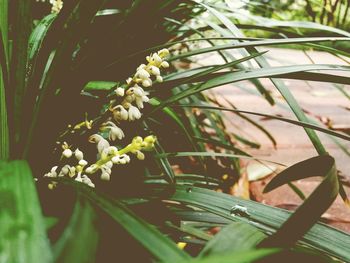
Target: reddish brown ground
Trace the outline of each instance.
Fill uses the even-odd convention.
[[[316,155],[316,151],[302,128],[294,125],[274,120],[264,120],[260,117],[250,116],[261,124],[273,135],[277,142],[276,149],[265,135],[248,123],[233,114],[226,114],[234,123],[228,123],[228,128],[234,132],[244,135],[261,144],[261,148],[253,150],[248,148],[245,149],[256,157],[278,162],[289,165]],[[291,80],[284,80],[284,82],[296,98],[305,111],[312,112],[313,116],[325,122],[330,122],[334,128],[340,128],[350,133],[350,101],[331,84],[322,82],[310,82]],[[246,82],[242,82],[237,85],[228,85],[214,89],[215,94],[232,102],[238,109],[273,114],[279,114],[285,117],[295,119],[292,112],[286,108],[286,104],[268,79],[261,80],[282,106],[270,106],[261,96],[253,95],[248,91],[254,91],[252,85]],[[322,52],[308,51],[306,55],[303,51],[283,49],[269,48],[268,57],[271,65],[286,65],[318,63],[347,65],[344,61],[332,55]],[[262,194],[262,188],[272,177],[250,183],[251,197],[260,202],[289,209],[294,209],[302,202],[289,187],[282,187],[268,194]],[[324,218],[328,223],[350,233],[350,209],[345,206],[339,197],[331,208],[324,214]],[[324,145],[329,153],[336,158],[337,167],[349,182],[350,180],[350,157],[341,150],[329,137],[322,133],[318,133]],[[295,184],[307,194],[311,192],[319,183],[319,177],[300,181]],[[218,59],[210,56],[203,63],[220,63]],[[350,142],[339,139],[340,143],[350,152]],[[342,71],[341,74],[350,77],[350,71]],[[344,86],[345,90],[350,94],[350,86]],[[244,90],[239,87],[243,85],[250,88]],[[350,187],[345,187],[350,196]]]

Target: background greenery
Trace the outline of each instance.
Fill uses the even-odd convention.
[[[338,76],[325,70],[349,70],[348,66],[326,65],[303,65],[272,67],[258,50],[258,46],[291,45],[328,51],[335,55],[349,57],[347,49],[337,43],[349,43],[349,33],[343,30],[306,22],[269,21],[256,15],[247,21],[242,18],[241,9],[232,7],[228,1],[137,1],[65,1],[64,7],[59,14],[46,15],[50,8],[48,3],[3,0],[0,4],[0,26],[1,30],[0,53],[1,63],[0,88],[0,175],[1,215],[0,262],[107,262],[125,259],[129,262],[266,262],[288,260],[310,262],[350,261],[348,234],[317,222],[339,193],[346,203],[347,198],[338,178],[334,159],[328,155],[315,130],[346,140],[350,139],[348,135],[326,129],[308,118],[283,82],[287,78],[343,84],[350,84],[349,78]],[[174,62],[163,83],[154,86],[152,103],[145,111],[142,120],[124,127],[127,135],[126,141],[136,135],[156,134],[159,142],[154,152],[149,154],[144,162],[116,169],[111,183],[98,183],[95,190],[64,179],[56,190],[50,191],[41,175],[58,160],[53,151],[62,131],[70,124],[80,122],[88,111],[89,116],[98,117],[106,95],[115,84],[126,79],[151,51],[170,46],[181,42],[181,53],[171,55],[169,60]],[[237,117],[253,122],[247,115],[235,108],[224,108],[202,92],[225,84],[248,80],[256,87],[258,93],[273,106],[276,101],[258,79],[270,78],[276,88],[285,99],[299,121],[269,116],[303,127],[320,156],[305,161],[288,168],[274,178],[265,190],[269,191],[295,180],[315,176],[323,177],[319,186],[304,202],[297,211],[293,213],[215,191],[220,188],[225,193],[239,178],[241,169],[239,159],[254,158],[238,147],[238,142],[256,147],[253,142],[226,131],[223,119],[223,111],[237,112]],[[194,56],[216,51],[224,63],[184,70],[177,68],[178,63],[188,63],[199,59]],[[68,135],[77,145],[87,143],[83,132]],[[268,16],[259,9],[264,6],[248,4],[254,14]],[[273,33],[269,39],[251,37],[266,36],[266,32]],[[240,50],[240,56],[236,57],[230,49]],[[217,227],[225,229],[214,236]],[[260,124],[255,123],[263,132],[268,133]]]

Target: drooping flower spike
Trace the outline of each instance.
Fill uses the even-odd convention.
[[[134,76],[126,79],[126,86],[118,87],[114,90],[115,98],[111,102],[108,108],[112,115],[106,118],[98,129],[102,132],[93,134],[88,138],[88,142],[96,144],[97,154],[97,161],[90,163],[84,158],[84,154],[82,150],[78,148],[72,151],[72,146],[64,142],[62,146],[61,162],[69,160],[69,164],[58,165],[53,167],[44,176],[52,179],[49,188],[52,189],[58,185],[54,178],[63,177],[68,177],[94,188],[95,184],[91,181],[91,176],[99,172],[101,180],[106,181],[111,180],[112,170],[114,165],[123,165],[127,164],[131,161],[130,154],[134,154],[137,159],[141,160],[145,159],[144,151],[148,151],[152,150],[156,141],[156,136],[148,136],[144,138],[137,136],[126,147],[119,149],[115,146],[111,145],[114,141],[121,140],[126,136],[120,127],[120,123],[124,121],[135,121],[141,118],[142,114],[140,110],[144,108],[144,103],[149,102],[149,94],[143,89],[153,85],[154,81],[162,82],[161,69],[169,67],[169,63],[164,58],[169,55],[168,49],[163,49],[146,57],[148,64],[143,64],[138,67]],[[86,115],[85,121],[74,126],[73,130],[78,130],[84,127],[88,130],[93,130],[93,120],[88,120]],[[76,160],[76,164],[72,166],[72,160]],[[108,133],[108,138],[105,138],[106,132]],[[115,101],[121,101],[116,105]]]

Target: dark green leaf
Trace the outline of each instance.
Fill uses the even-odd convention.
[[[298,240],[318,221],[321,216],[331,205],[337,196],[339,189],[337,171],[335,165],[335,160],[330,156],[325,155],[323,156],[314,157],[298,163],[290,167],[283,171],[271,180],[264,190],[264,192],[268,192],[282,185],[298,179],[302,179],[314,176],[319,176],[324,177],[323,181],[320,184],[295,212],[281,227],[276,233],[263,241],[260,245],[266,247],[266,246],[277,247],[287,247],[293,245]]]

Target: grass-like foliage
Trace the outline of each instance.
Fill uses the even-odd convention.
[[[242,10],[232,8],[228,1],[126,0],[82,0],[41,2],[12,0],[1,0],[0,6],[0,262],[68,262],[281,262],[311,262],[350,261],[350,235],[318,222],[339,194],[348,203],[345,191],[337,174],[336,160],[328,154],[316,131],[324,133],[336,140],[350,140],[347,134],[328,129],[308,117],[283,81],[287,79],[328,82],[348,95],[341,85],[350,85],[350,79],[338,72],[350,70],[349,66],[323,64],[271,66],[259,47],[278,46],[319,49],[348,60],[349,33],[339,29],[308,22],[292,22],[271,20],[257,16],[242,17]],[[266,186],[265,193],[288,183],[300,196],[304,195],[290,182],[314,176],[321,177],[320,184],[294,213],[227,194],[231,186],[240,179],[241,159],[257,159],[245,149],[260,147],[258,143],[226,129],[224,112],[231,112],[258,128],[274,145],[278,143],[264,127],[249,116],[254,115],[271,118],[303,128],[319,156],[303,161],[285,169]],[[243,111],[232,105],[225,107],[214,96],[204,92],[216,87],[246,80],[256,89],[256,94],[273,106],[277,101],[259,79],[269,78],[297,118],[289,119],[260,112]],[[222,64],[201,65],[200,61],[207,53],[222,59]],[[259,35],[271,35],[275,38],[255,38]],[[218,228],[223,229],[214,236]]]

